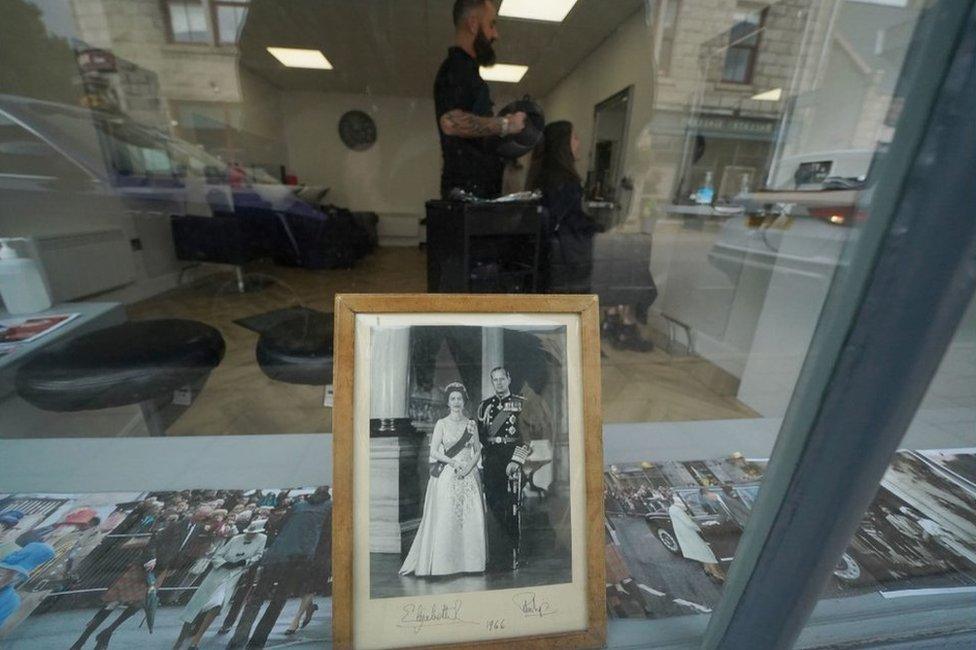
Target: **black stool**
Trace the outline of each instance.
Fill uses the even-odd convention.
[[[256,356],[258,363],[265,375],[274,380],[294,384],[322,386],[332,383],[333,367],[333,344],[334,318],[332,313],[315,313],[303,314],[284,321],[262,332],[256,347]]]
[[[72,412],[140,404],[151,435],[165,435],[165,425],[159,415],[159,408],[167,404],[177,389],[189,387],[197,392],[223,358],[225,347],[223,337],[216,329],[197,321],[167,319],[129,322],[95,331],[42,350],[19,368],[15,381],[18,394],[29,403],[40,409],[57,412]]]

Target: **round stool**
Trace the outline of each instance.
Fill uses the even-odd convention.
[[[202,387],[211,372],[222,360],[225,349],[224,337],[214,328],[197,321],[167,319],[129,322],[88,333],[40,351],[19,368],[15,381],[18,394],[35,407],[48,411],[65,412],[103,409],[141,403],[151,434],[164,434],[154,414],[148,413],[146,406],[171,396],[175,390],[189,386]]]
[[[258,363],[265,375],[274,380],[294,384],[322,386],[332,383],[333,367],[333,342],[334,322],[333,313],[308,313],[282,322],[261,333],[256,349],[256,356]]]

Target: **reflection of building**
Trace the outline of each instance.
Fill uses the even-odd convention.
[[[86,107],[120,111],[140,123],[168,129],[169,120],[165,104],[161,101],[158,76],[152,71],[116,56],[110,51],[92,47],[81,41],[74,41],[74,45],[83,92],[82,101]]]
[[[116,71],[104,69],[92,74],[102,86],[109,86],[117,95],[117,104],[134,119],[171,127],[175,135],[200,144],[228,160],[276,167],[285,161],[280,114],[277,109],[277,97],[264,81],[258,79],[239,64],[238,42],[247,17],[248,1],[234,0],[71,0],[79,37],[104,62],[110,57],[119,63]],[[137,73],[149,70],[155,72],[155,81],[150,85],[136,79]],[[158,109],[147,106],[154,101],[159,101]],[[151,119],[153,110],[157,111],[158,119]],[[106,82],[114,74],[118,80]]]
[[[786,94],[803,53],[804,41],[812,23],[823,13],[821,5],[811,8],[808,0],[788,0],[768,6],[748,5],[731,1],[716,3],[699,0],[665,0],[658,5],[656,54],[659,67],[656,108],[650,127],[658,153],[654,161],[656,182],[650,192],[664,202],[690,202],[689,197],[710,171],[718,200],[755,188],[762,182],[774,145]]]
[[[660,0],[654,19],[658,70],[655,111],[650,125],[655,152],[650,179],[654,182],[644,193],[666,202],[689,202],[691,193],[702,183],[707,171],[712,173],[717,201],[763,185],[777,159],[804,152],[846,149],[873,149],[877,142],[886,138],[885,120],[918,8],[916,0],[906,0],[904,8],[870,0],[860,2],[784,0],[766,6],[726,0],[718,3],[701,0]]]
[[[640,215],[655,237],[651,263],[660,294],[652,309],[655,328],[678,333],[674,338],[728,374],[716,380],[721,388],[763,416],[776,417],[784,413],[829,287],[837,259],[851,230],[803,219],[787,229],[758,231],[742,217],[694,203],[692,197],[710,175],[717,206],[741,193],[764,188],[794,189],[801,162],[821,161],[826,175],[865,176],[878,144],[891,138],[892,98],[921,3],[907,0],[900,6],[878,0],[783,0],[767,5],[721,0],[669,0],[657,4],[655,56],[659,63],[653,110],[646,115],[644,155],[633,172],[643,184]]]
[[[874,150],[879,142],[890,141],[897,111],[892,111],[892,101],[914,28],[923,4],[920,0],[905,0],[900,4],[874,1],[842,2],[834,5],[827,20],[814,31],[815,37],[809,39],[811,52],[796,75],[796,83],[790,99],[791,107],[789,123],[781,135],[782,159],[810,152],[845,150]]]

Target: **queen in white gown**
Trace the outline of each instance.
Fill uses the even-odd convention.
[[[449,415],[436,422],[431,439],[429,459],[431,463],[444,463],[439,476],[431,475],[428,483],[421,522],[409,552],[399,572],[402,575],[433,576],[484,572],[486,561],[486,534],[483,490],[477,466],[481,456],[481,447],[475,422],[463,413],[468,394],[460,383],[453,383],[447,386]],[[448,455],[466,433],[470,434],[467,441],[455,455]]]

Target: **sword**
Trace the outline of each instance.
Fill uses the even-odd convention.
[[[512,550],[513,555],[512,560],[514,569],[518,569],[521,541],[521,502],[523,474],[521,466],[515,476],[508,479],[508,485],[509,491],[512,497],[512,515],[516,522],[516,540]]]

